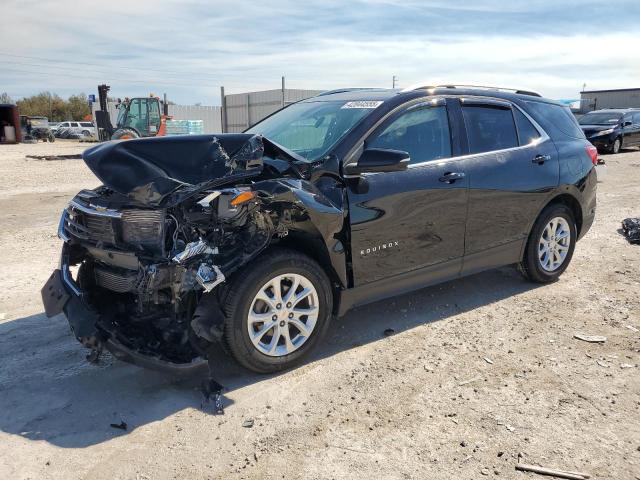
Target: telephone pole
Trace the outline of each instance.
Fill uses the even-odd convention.
[[[392,88],[394,89],[396,88],[396,84],[398,80],[398,79],[396,75],[393,75],[392,80]]]

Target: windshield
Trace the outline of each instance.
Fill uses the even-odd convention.
[[[246,133],[259,134],[311,161],[321,158],[348,132],[361,120],[370,113],[382,102],[313,101],[293,104],[269,117],[247,130]]]
[[[622,114],[614,113],[599,112],[597,113],[589,113],[583,116],[579,120],[580,125],[616,125],[622,119]]]

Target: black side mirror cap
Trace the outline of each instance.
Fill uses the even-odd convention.
[[[398,150],[371,148],[365,150],[356,163],[347,164],[344,168],[344,174],[353,176],[365,173],[390,172],[406,170],[410,160],[410,156],[408,152]]]
[[[622,124],[623,127],[627,126],[631,126],[632,124],[632,122],[630,121],[624,121]]]

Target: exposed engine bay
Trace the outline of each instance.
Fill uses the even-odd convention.
[[[335,287],[340,288],[346,281],[343,200],[338,178],[264,138],[245,134],[181,137],[106,143],[88,150],[83,157],[104,186],[79,192],[62,214],[58,234],[64,241],[61,266],[42,290],[47,315],[64,311],[77,338],[97,354],[105,347],[124,360],[142,358],[173,365],[189,365],[206,358],[207,352],[222,336],[218,299],[230,277],[273,243],[302,241],[318,247],[316,252],[333,266]]]

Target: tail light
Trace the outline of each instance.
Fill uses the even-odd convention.
[[[585,148],[587,153],[591,159],[592,162],[594,166],[598,164],[598,152],[596,147],[592,145],[587,145]]]

